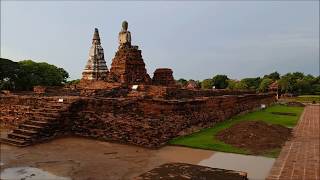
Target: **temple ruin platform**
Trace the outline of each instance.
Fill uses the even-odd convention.
[[[164,145],[171,139],[178,136],[189,134],[200,129],[213,126],[217,123],[225,120],[240,113],[260,108],[261,104],[269,105],[275,101],[274,94],[265,93],[257,94],[253,92],[245,91],[211,90],[206,91],[198,90],[191,90],[171,87],[155,86],[146,86],[140,86],[135,90],[123,88],[119,88],[106,90],[77,90],[63,89],[52,91],[49,89],[45,92],[41,94],[31,92],[25,93],[21,92],[3,95],[0,96],[0,125],[13,130],[7,139],[1,139],[5,142],[15,145],[24,146],[67,135],[76,135],[94,138],[102,140],[137,145],[145,147],[154,148],[160,147]]]

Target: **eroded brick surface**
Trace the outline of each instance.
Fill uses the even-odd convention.
[[[319,166],[320,161],[319,160],[320,153],[319,144],[320,139],[319,136],[320,106],[318,105],[308,105],[305,109],[301,118],[299,122],[295,128],[293,138],[286,143],[282,150],[271,171],[269,175],[268,180],[291,180],[289,179],[296,180],[300,179],[311,180],[319,180],[319,175],[320,171]]]
[[[155,85],[170,86],[174,86],[176,84],[174,79],[173,76],[173,71],[171,69],[167,68],[159,68],[155,70],[154,75],[152,79],[152,83]]]
[[[126,46],[124,47],[120,47],[116,53],[114,58],[113,58],[111,67],[109,80],[112,81],[119,82],[125,84],[147,84],[151,82],[151,80],[149,76],[146,71],[145,64],[142,58],[141,51],[131,46]]]
[[[133,144],[148,147],[158,147],[163,145],[171,139],[179,135],[192,133],[189,129],[194,129],[194,126],[201,128],[213,126],[216,123],[227,119],[232,116],[242,112],[251,110],[260,107],[260,103],[269,104],[274,101],[273,95],[261,94],[259,95],[223,96],[183,100],[148,99],[134,98],[104,98],[98,99],[82,98],[77,111],[79,120],[75,121],[72,130],[75,134],[79,135],[120,142]]]
[[[63,114],[59,113],[59,117],[64,117],[57,119],[59,134],[69,133],[101,139],[132,144],[147,147],[159,147],[163,145],[171,139],[182,134],[187,134],[191,133],[195,130],[211,126],[228,118],[239,113],[252,110],[259,107],[262,103],[267,104],[274,102],[274,94],[249,94],[245,95],[230,95],[224,96],[202,97],[190,99],[172,99],[174,100],[136,97],[125,97],[109,98],[105,97],[61,96],[48,97],[26,96],[6,96],[0,97],[0,103],[8,105],[1,108],[6,109],[1,112],[3,116],[12,118],[19,117],[14,113],[15,107],[24,106],[30,109],[30,115],[34,117],[42,106],[47,108],[43,110],[52,110],[51,105],[56,104],[59,98],[63,98],[65,103],[69,104]],[[0,119],[0,124],[7,123],[13,126],[24,122],[24,118],[14,122],[4,119]],[[23,118],[24,109],[20,108],[16,110]],[[52,113],[41,114],[46,116]]]

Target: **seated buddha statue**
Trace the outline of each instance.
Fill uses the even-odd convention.
[[[122,25],[122,29],[120,33],[119,31],[118,41],[119,39],[120,48],[126,46],[131,47],[131,36],[130,31],[126,30],[128,29],[128,23],[127,21],[123,21]]]

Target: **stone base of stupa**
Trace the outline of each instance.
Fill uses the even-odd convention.
[[[111,89],[118,88],[123,86],[123,84],[116,82],[109,82],[101,80],[85,80],[83,78],[77,86],[78,89],[91,89],[96,90],[107,89]]]

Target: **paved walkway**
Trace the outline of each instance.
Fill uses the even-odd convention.
[[[279,179],[284,180],[288,180],[292,179],[297,180],[320,180],[319,157],[320,153],[319,152],[320,130],[319,126],[320,116],[320,105],[310,105],[305,107],[305,109],[298,124],[294,129],[293,138],[285,144],[279,156],[274,164],[272,169],[267,180],[274,180]]]

